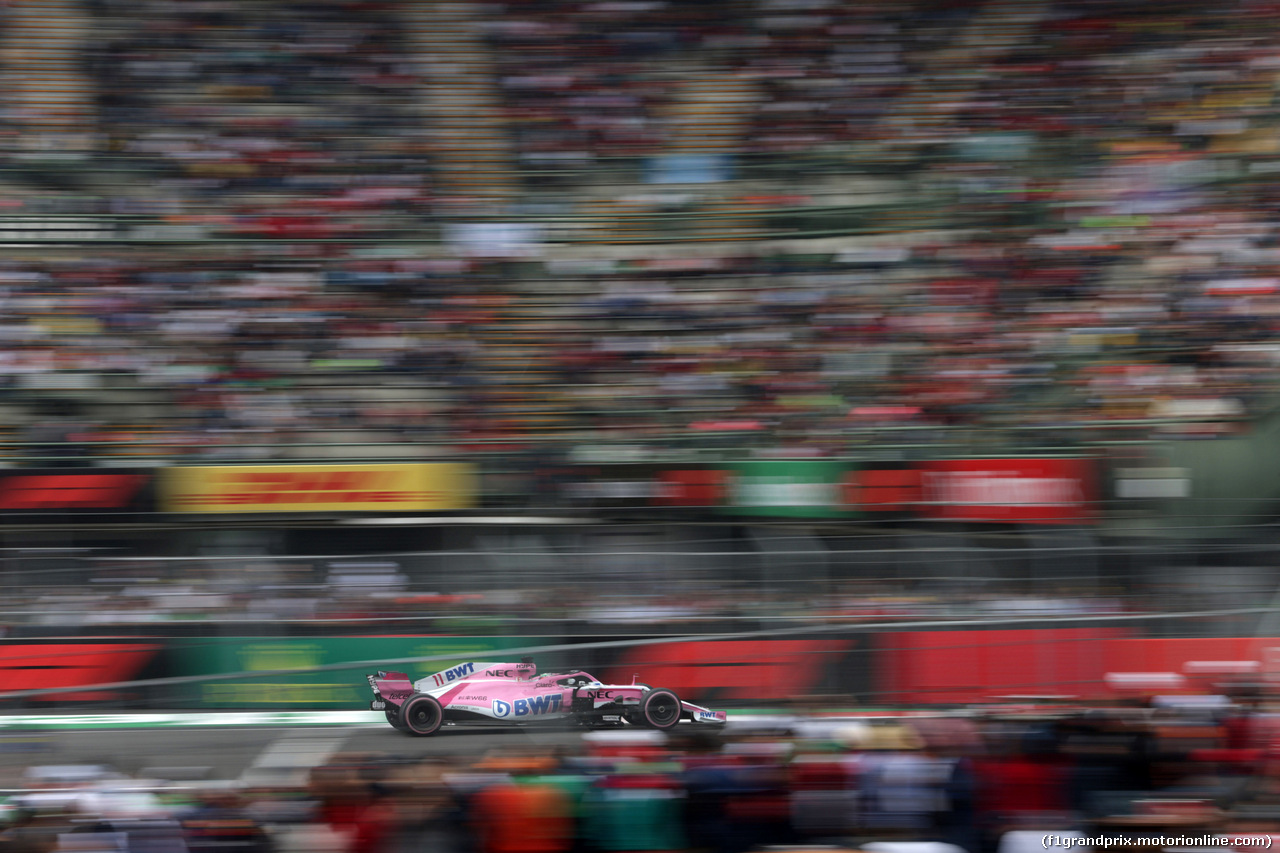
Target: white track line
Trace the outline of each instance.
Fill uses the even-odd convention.
[[[311,769],[325,763],[339,750],[350,734],[350,730],[340,730],[334,734],[326,735],[309,732],[292,732],[279,737],[266,747],[242,773],[240,777],[241,784],[252,786],[266,785],[296,787],[306,783]]]

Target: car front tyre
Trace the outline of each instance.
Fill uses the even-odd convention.
[[[401,729],[414,736],[428,736],[434,734],[443,724],[444,719],[442,705],[432,696],[418,693],[405,701],[400,710]]]
[[[674,728],[680,721],[682,714],[682,707],[680,699],[673,691],[666,689],[657,689],[649,692],[645,695],[640,708],[642,720],[648,727],[661,730],[668,730]]]

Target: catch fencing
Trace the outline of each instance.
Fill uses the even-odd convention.
[[[0,646],[0,671],[4,675],[0,703],[11,708],[83,707],[142,710],[215,709],[354,709],[368,702],[364,675],[377,669],[403,669],[416,679],[466,660],[507,661],[535,655],[542,671],[588,670],[607,682],[641,681],[670,688],[689,700],[729,707],[778,707],[810,710],[891,708],[1064,700],[1113,701],[1160,693],[1201,693],[1280,684],[1280,638],[1268,636],[1219,637],[1157,636],[1162,632],[1192,633],[1202,621],[1232,618],[1263,624],[1272,607],[1175,613],[1045,618],[894,620],[795,625],[729,633],[601,638],[538,636],[444,637],[427,635],[322,637],[155,638],[147,643],[105,638],[79,641],[11,641]]]

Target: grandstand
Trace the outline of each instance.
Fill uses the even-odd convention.
[[[0,146],[0,336],[4,458],[12,469],[166,469],[183,465],[472,463],[480,474],[474,500],[447,509],[550,507],[636,516],[628,488],[644,493],[644,511],[723,513],[742,461],[830,460],[845,480],[821,481],[821,518],[845,521],[907,505],[931,518],[918,470],[967,458],[1084,459],[1102,472],[1079,505],[1126,535],[1145,532],[1153,512],[1200,518],[1194,531],[1267,515],[1277,479],[1268,442],[1276,363],[1274,38],[1264,3],[1236,0],[1225,10],[1131,2],[739,2],[596,3],[140,2],[9,2],[0,54],[10,86]]]
[[[50,167],[12,155],[5,179],[13,191],[4,228],[10,298],[11,456],[24,456],[21,425],[45,420],[42,400],[70,403],[112,455],[111,437],[166,436],[157,446],[284,458],[402,454],[406,421],[429,443],[641,441],[660,447],[696,447],[695,421],[755,419],[784,444],[839,454],[863,444],[866,424],[844,417],[852,409],[916,407],[915,422],[967,442],[1085,445],[1098,435],[1227,432],[1270,399],[1267,186],[1266,35],[1246,32],[1255,4],[1241,3],[1224,31],[1187,6],[1177,26],[1150,20],[1138,6],[921,2],[915,5],[750,3],[713,16],[704,4],[500,4],[483,16],[467,4],[253,4],[11,4],[7,68],[16,78],[54,81],[13,91],[15,129],[42,110],[76,133],[95,131],[87,160],[49,184]],[[1106,70],[1126,63],[1140,70],[1120,93]],[[1118,96],[1141,107],[1123,117],[1106,107]],[[51,221],[48,210],[93,214]]]

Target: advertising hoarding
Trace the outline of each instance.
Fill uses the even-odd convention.
[[[161,509],[176,513],[378,512],[414,512],[460,510],[474,507],[476,492],[473,466],[463,463],[420,463],[412,464],[329,464],[186,466],[165,469],[161,481]]]
[[[528,637],[392,636],[321,637],[240,637],[168,642],[168,667],[173,675],[191,676],[245,673],[243,678],[197,682],[180,686],[182,706],[250,708],[365,708],[371,696],[364,676],[380,667],[406,672],[415,679],[466,661],[501,659],[502,650],[532,643]],[[456,654],[457,658],[428,663],[363,666],[337,670],[309,671],[313,668],[346,662],[383,661],[440,654]]]
[[[1079,524],[1095,522],[1099,509],[1093,460],[1085,459],[971,459],[924,462],[919,464],[921,499],[918,513],[929,518],[966,521],[1025,522],[1057,524]]]
[[[848,518],[857,514],[857,508],[848,501],[851,464],[843,460],[813,459],[745,460],[731,464],[729,471],[727,512],[738,515],[815,518]]]
[[[61,642],[0,641],[0,694],[13,691],[82,687],[86,690],[31,698],[27,701],[60,703],[121,698],[125,694],[118,690],[92,689],[98,686],[128,681],[139,678],[144,669],[161,650],[159,643],[125,643],[110,641],[72,641]]]
[[[154,509],[153,475],[150,471],[133,468],[94,468],[81,470],[53,469],[25,469],[0,473],[0,513],[11,515],[60,515],[64,513],[131,513],[146,512]]]

